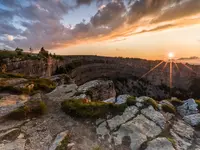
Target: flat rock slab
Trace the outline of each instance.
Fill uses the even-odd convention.
[[[112,130],[114,130],[114,129],[127,121],[132,118],[135,117],[136,113],[139,111],[137,107],[136,106],[133,106],[126,108],[122,115],[120,115],[116,116],[109,120],[107,120],[109,128]]]
[[[200,125],[200,113],[196,114],[194,114],[186,116],[183,118],[185,122],[186,122],[192,126],[195,126]]]
[[[165,138],[158,138],[156,139],[152,140],[154,141],[149,142],[147,147],[146,150],[175,150],[174,147],[173,147],[171,142]]]
[[[170,132],[175,142],[175,147],[179,150],[188,150],[188,149],[192,144],[194,134],[194,130],[191,126],[187,124],[183,121],[181,120],[177,120],[179,121],[176,121],[172,127],[172,130],[171,128]]]
[[[0,144],[0,150],[24,150],[26,141],[25,139],[18,139],[12,142],[8,143],[3,144],[5,143]]]
[[[153,138],[160,134],[162,130],[160,130],[162,129],[153,122],[148,119],[142,115],[139,115],[131,121],[128,122],[124,124],[120,127],[118,131],[114,132],[113,135],[114,141],[116,145],[121,145],[124,137],[130,137],[131,142],[130,147],[131,149],[135,150],[139,149],[142,143],[146,142],[148,138]]]
[[[165,128],[166,120],[164,116],[159,112],[155,110],[152,106],[149,106],[149,107],[142,110],[141,109],[141,113],[147,117],[148,118],[155,122],[157,124],[163,129]]]

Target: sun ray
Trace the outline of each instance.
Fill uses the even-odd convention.
[[[185,64],[181,62],[185,67],[196,74],[197,74],[192,68]]]
[[[172,62],[174,63],[178,71],[180,72],[180,70],[177,63],[175,62],[177,61]]]
[[[141,77],[141,78],[137,80],[140,80],[141,79],[150,73],[158,67],[164,62],[164,60],[158,64],[146,73],[142,76]]]
[[[162,73],[167,66],[168,64],[168,62],[167,60],[162,70]]]

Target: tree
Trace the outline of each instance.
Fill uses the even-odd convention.
[[[17,47],[15,50],[15,51],[17,54],[18,55],[22,55],[23,49],[21,49]]]
[[[33,50],[30,46],[30,50],[29,48],[31,55],[33,51]]]
[[[39,53],[41,55],[47,58],[49,54],[48,55],[48,51],[45,50],[44,47],[42,47]]]

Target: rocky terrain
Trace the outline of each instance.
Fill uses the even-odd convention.
[[[155,66],[162,61],[150,61],[141,59],[123,58],[100,57],[96,56],[67,56],[62,60],[54,60],[49,64],[47,60],[18,60],[14,59],[11,60],[7,59],[6,61],[8,73],[10,71],[17,73],[20,73],[31,76],[39,76],[48,77],[49,74],[54,75],[64,74],[68,76],[72,81],[78,85],[81,85],[89,81],[101,78],[104,79],[109,79],[113,81],[115,85],[117,95],[125,94],[129,94],[137,96],[144,95],[152,97],[160,100],[169,97],[169,65],[163,70],[165,63],[164,61],[160,66],[143,78],[141,80],[140,77],[141,77]],[[173,65],[173,95],[180,98],[185,99],[192,97],[196,98],[200,98],[198,95],[198,91],[200,83],[200,66],[194,65],[189,65],[189,63],[187,68],[182,64],[178,63],[178,70],[176,66],[177,65]]]
[[[192,99],[187,101],[182,101],[175,98],[160,101],[156,101],[147,96],[133,97],[127,94],[117,95],[114,82],[110,80],[94,80],[78,85],[72,80],[63,75],[50,77],[56,83],[56,87],[50,91],[44,91],[44,84],[40,90],[36,93],[32,92],[28,94],[10,92],[8,89],[0,92],[0,149],[5,150],[58,150],[62,149],[81,150],[168,150],[200,150],[200,132],[199,128],[200,122],[200,115],[197,109],[199,102]],[[78,100],[83,99],[82,105],[89,106],[91,104],[98,108],[96,104],[119,106],[126,106],[124,110],[113,114],[107,113],[104,117],[98,118],[83,117],[79,118],[70,114],[66,114],[61,108],[61,103],[70,101],[70,99]],[[2,86],[26,87],[27,81],[31,80],[26,78],[1,78]],[[45,104],[47,109],[46,113],[35,116],[27,116],[37,109],[38,105],[31,105],[31,108],[28,107],[29,102],[41,102]],[[5,117],[16,113],[17,108],[22,108],[22,105],[29,109],[23,118],[18,119]],[[31,79],[34,85],[41,87],[35,80]],[[51,84],[51,82],[41,81],[40,82]],[[78,108],[73,108],[78,113]],[[91,109],[88,106],[88,111]],[[86,114],[89,116],[93,114]]]

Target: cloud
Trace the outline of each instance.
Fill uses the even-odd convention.
[[[184,58],[180,58],[177,60],[196,60],[200,59],[199,57],[193,56],[192,57]]]
[[[172,22],[176,19],[181,19],[181,18],[200,13],[200,0],[132,0],[127,4],[128,1],[124,0],[76,0],[73,5],[64,0],[35,0],[29,1],[26,5],[20,0],[12,1],[14,0],[0,0],[0,4],[13,9],[4,9],[0,8],[0,37],[5,34],[13,36],[12,42],[7,40],[1,41],[6,45],[10,47],[18,47],[27,48],[31,47],[38,49],[43,46],[50,49],[61,47],[65,47],[76,44],[83,43],[88,40],[92,42],[104,40],[114,39],[122,37],[123,38],[132,34],[141,34],[141,33],[158,31],[179,26],[178,22]],[[74,11],[83,5],[90,5],[92,2],[102,7],[97,7],[97,12],[92,16],[88,22],[84,21],[81,21],[72,27],[63,26],[62,21],[63,17],[70,11]],[[14,26],[14,18],[17,16],[20,20],[20,26],[23,27],[23,31],[19,26]]]

